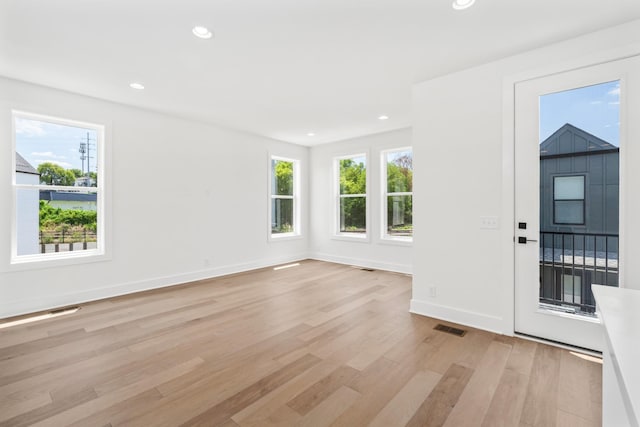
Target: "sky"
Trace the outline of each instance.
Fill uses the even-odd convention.
[[[620,96],[620,87],[619,80],[541,96],[539,105],[540,111],[540,143],[565,124],[569,123],[614,145],[619,147],[619,134],[620,116],[619,112]]]
[[[95,144],[97,135],[96,130],[57,124],[41,121],[16,117],[16,151],[21,155],[36,169],[40,163],[49,162],[60,165],[66,169],[79,169],[86,172],[86,161],[83,169],[79,151],[80,143],[86,142],[88,132],[91,145],[91,157],[89,165],[91,172],[96,172],[96,159]]]

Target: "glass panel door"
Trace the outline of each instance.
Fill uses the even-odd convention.
[[[632,58],[516,83],[515,91],[515,227],[514,231],[516,284],[515,289],[515,330],[519,333],[595,350],[602,349],[602,338],[591,288],[592,284],[619,286],[620,249],[621,145],[624,153],[623,129],[625,125],[621,107],[628,100],[624,89],[630,78],[629,70],[639,70],[637,59]]]

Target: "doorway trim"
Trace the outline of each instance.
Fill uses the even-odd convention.
[[[502,96],[503,100],[502,125],[502,201],[501,213],[504,226],[501,231],[501,259],[503,267],[501,277],[502,282],[503,330],[506,335],[515,336],[515,288],[516,284],[515,269],[515,111],[515,88],[517,83],[567,72],[574,71],[614,61],[640,56],[640,43],[634,43],[621,48],[600,51],[575,59],[564,61],[527,70],[509,75],[503,78]],[[620,211],[620,228],[623,228],[625,221],[625,209],[621,198]],[[624,126],[620,131],[620,140],[627,141],[627,130]],[[620,174],[626,169],[624,156],[620,156]],[[620,117],[626,117],[626,112],[621,104]],[[623,248],[624,238],[621,232],[619,245]],[[624,277],[623,266],[621,265],[619,274],[620,278]]]

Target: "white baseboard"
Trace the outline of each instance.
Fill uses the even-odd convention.
[[[382,262],[348,257],[338,256],[320,253],[312,253],[308,256],[311,259],[348,265],[352,265],[360,267],[376,269],[408,274],[412,274],[412,264],[399,264]]]
[[[108,298],[161,288],[243,272],[308,259],[305,255],[301,256],[276,258],[199,270],[186,273],[148,279],[119,284],[112,286],[97,288],[64,294],[35,298],[0,303],[0,318],[4,318],[53,309]]]
[[[412,299],[410,303],[410,312],[416,314],[422,315],[459,324],[500,334],[506,333],[503,331],[504,323],[502,318],[446,306],[439,305],[424,301]]]

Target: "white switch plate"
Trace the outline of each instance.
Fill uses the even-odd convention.
[[[480,217],[480,228],[483,229],[499,229],[499,221],[498,217],[492,216],[483,216],[485,217]]]

